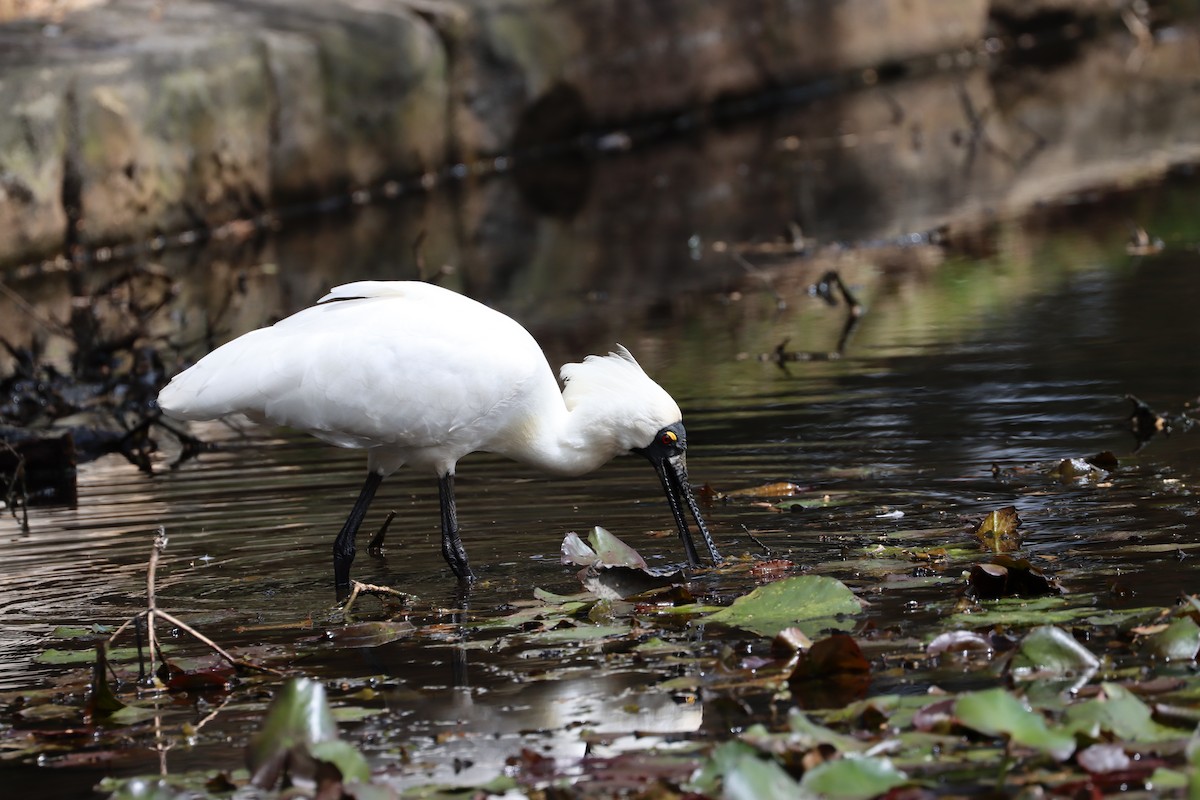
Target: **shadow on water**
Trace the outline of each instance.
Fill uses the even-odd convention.
[[[1139,448],[1128,429],[1129,392],[1164,410],[1183,411],[1200,396],[1197,183],[1186,175],[1091,202],[1063,204],[1031,217],[999,216],[960,239],[893,247],[895,234],[921,229],[979,186],[883,218],[854,209],[855,200],[901,209],[904,199],[851,191],[831,209],[826,194],[846,175],[824,157],[789,158],[817,140],[813,118],[778,119],[589,165],[588,195],[558,217],[531,214],[516,183],[503,180],[285,229],[278,237],[215,248],[197,263],[170,252],[161,266],[178,288],[161,332],[191,353],[306,306],[330,285],[355,278],[413,278],[412,242],[428,231],[424,262],[439,278],[516,316],[535,333],[555,365],[623,342],[680,402],[689,428],[691,477],[711,489],[706,515],[722,551],[743,562],[766,555],[794,562],[787,571],[835,576],[871,602],[862,630],[879,662],[916,649],[956,611],[963,563],[914,564],[885,550],[968,546],[973,525],[995,508],[1014,504],[1025,523],[1025,551],[1096,609],[1167,605],[1193,586],[1200,440],[1194,435],[1159,436]],[[641,459],[620,458],[587,479],[556,482],[482,454],[463,460],[458,474],[459,516],[480,583],[463,611],[438,548],[436,483],[406,470],[385,481],[366,528],[397,512],[383,558],[359,553],[354,577],[417,595],[406,612],[420,633],[375,647],[339,648],[325,633],[337,627],[329,578],[330,544],[361,482],[365,459],[286,432],[206,423],[190,431],[218,448],[170,469],[175,444],[165,436],[151,476],[110,455],[80,467],[76,505],[34,509],[26,532],[9,517],[0,520],[0,692],[9,699],[30,688],[69,684],[76,667],[44,662],[58,625],[114,624],[142,607],[147,552],[160,526],[170,539],[158,581],[159,602],[228,646],[252,648],[327,681],[355,739],[396,787],[431,782],[482,783],[525,749],[569,763],[586,755],[612,755],[746,725],[761,708],[656,685],[694,672],[697,657],[761,652],[765,643],[737,630],[665,622],[675,649],[658,659],[625,640],[558,643],[493,632],[485,626],[532,601],[534,586],[569,595],[580,585],[557,557],[564,534],[603,525],[638,548],[656,566],[683,558],[653,474]],[[172,772],[234,765],[261,709],[230,709],[165,758]],[[782,254],[745,251],[755,270],[746,272],[726,254],[735,242],[766,242],[805,213],[804,230],[874,242],[870,247]],[[837,268],[867,309],[834,358],[780,363],[778,350],[833,352],[845,328],[845,311],[812,295],[810,287],[829,267]],[[146,749],[105,753],[96,763],[37,777],[44,782],[157,772],[152,733],[137,734]],[[924,693],[935,681],[972,681],[917,669],[879,671],[871,692]],[[753,587],[758,579],[746,570],[698,576],[693,589],[703,599],[723,603]],[[1065,480],[1051,474],[1059,462],[1104,451],[1119,458],[1115,471]],[[21,287],[46,317],[67,309],[72,298],[53,275]],[[1168,240],[1162,253],[1130,255],[1125,247],[1131,220]],[[189,696],[170,712],[180,719],[205,719],[213,701]],[[779,482],[797,484],[793,498],[729,494]],[[818,163],[837,175],[808,181]],[[775,166],[795,168],[787,189]],[[365,600],[364,618],[385,614]]]

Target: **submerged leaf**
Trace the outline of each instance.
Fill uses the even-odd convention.
[[[327,631],[326,636],[335,646],[348,648],[377,647],[410,636],[416,631],[416,627],[410,622],[403,620],[399,621],[375,621],[350,624]]]
[[[1073,735],[1061,730],[1050,729],[1041,714],[1029,708],[1008,691],[997,688],[960,695],[954,704],[953,712],[960,724],[984,734],[1008,736],[1015,743],[1044,752],[1061,761],[1070,757],[1076,747]]]
[[[851,590],[839,581],[829,577],[805,575],[786,579],[762,586],[735,600],[732,605],[701,618],[699,622],[716,622],[749,630],[764,636],[774,636],[787,627],[799,627],[807,634],[838,625],[837,618],[844,615],[853,615],[862,611],[862,606]]]

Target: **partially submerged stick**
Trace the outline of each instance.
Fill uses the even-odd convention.
[[[130,626],[145,618],[147,628],[148,646],[153,658],[157,657],[160,663],[167,664],[156,637],[154,623],[157,617],[185,632],[212,650],[236,670],[252,670],[281,676],[285,673],[275,669],[237,658],[209,638],[175,616],[157,607],[156,592],[156,573],[160,553],[166,547],[167,539],[164,531],[161,527],[156,535],[147,570],[147,609],[138,613],[120,625],[106,641],[110,646],[116,638]]]

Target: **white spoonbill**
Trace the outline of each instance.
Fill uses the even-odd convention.
[[[174,419],[212,419],[236,413],[305,431],[333,445],[368,450],[368,477],[333,547],[335,585],[340,593],[348,588],[356,534],[382,479],[405,464],[436,473],[440,489],[442,553],[460,583],[475,580],[459,535],[453,487],[456,462],[476,450],[496,453],[555,475],[576,476],[591,472],[621,453],[636,452],[650,460],[659,475],[690,564],[700,563],[683,509],[686,503],[714,563],[721,560],[691,492],[685,461],[686,435],[679,407],[669,394],[646,374],[626,348],[561,367],[562,392],[537,342],[519,323],[499,312],[447,289],[420,282],[361,281],[337,287],[310,308],[223,345],[174,378],[159,394],[158,405]]]

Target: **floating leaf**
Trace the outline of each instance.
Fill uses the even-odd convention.
[[[1082,677],[1086,681],[1099,667],[1099,659],[1067,632],[1055,626],[1041,626],[1029,632],[1018,645],[1009,666],[1012,676],[1019,680],[1033,680],[1051,677]]]
[[[798,662],[791,676],[791,680],[801,680],[826,679],[856,673],[869,673],[870,666],[858,645],[850,635],[838,634],[818,641],[807,650],[800,653]]]
[[[673,585],[684,580],[682,573],[679,569],[653,570],[648,568],[638,569],[620,566],[598,568],[590,567],[581,572],[580,579],[583,587],[598,597],[607,600],[620,600]]]
[[[730,491],[724,494],[723,497],[734,498],[780,498],[791,497],[801,492],[802,488],[793,483],[784,481],[772,483],[754,487],[749,487]]]
[[[1021,541],[1017,529],[1021,523],[1015,506],[1008,506],[989,513],[975,531],[975,535],[984,549],[994,553],[1006,553],[1020,549]]]
[[[104,642],[97,642],[95,649],[95,656],[91,689],[88,698],[88,711],[93,716],[108,716],[126,707],[114,694],[107,680],[108,674],[106,650]]]
[[[599,526],[595,526],[587,539],[592,547],[586,549],[594,552],[595,560],[584,565],[620,566],[638,569],[646,569],[646,563],[643,557],[633,548],[605,529]],[[564,552],[566,547],[566,541],[564,541]],[[568,534],[568,538],[574,534]]]
[[[809,748],[821,745],[829,745],[835,747],[840,753],[856,753],[866,749],[867,745],[851,736],[840,734],[826,727],[813,722],[805,713],[796,707],[789,711],[787,720],[789,730],[793,736],[800,736]]]
[[[1048,754],[1061,761],[1070,757],[1076,747],[1074,737],[1065,731],[1049,729],[1042,715],[1032,710],[1006,690],[997,688],[962,695],[954,702],[953,713],[959,723],[978,732],[993,736],[1002,735],[1009,737],[1013,742]]]
[[[816,796],[801,789],[798,783],[775,761],[763,758],[755,749],[740,741],[730,741],[717,746],[693,780],[694,787],[705,795],[720,796],[729,800],[816,800]]]
[[[968,577],[968,589],[971,596],[982,599],[995,599],[1012,596],[1023,597],[1034,597],[1062,593],[1062,588],[1055,579],[1049,578],[1026,559],[1016,559],[1006,555],[997,555],[991,562],[972,565]]]
[[[805,772],[800,782],[800,788],[817,796],[831,800],[869,800],[910,782],[908,776],[897,768],[886,758],[862,757],[838,759],[819,764]]]
[[[269,707],[259,732],[252,737],[247,747],[247,762],[252,774],[252,783],[259,788],[271,788],[286,774],[297,774],[312,778],[316,771],[315,759],[310,750],[313,744],[337,739],[337,728],[327,702],[323,685],[307,678],[292,679],[282,688]]]
[[[788,578],[758,588],[734,601],[732,605],[701,618],[700,622],[716,622],[749,630],[764,636],[774,636],[784,629],[793,626],[801,628],[807,634],[838,625],[837,618],[843,615],[853,615],[861,612],[862,606],[851,590],[834,578],[806,575]]]
[[[1098,468],[1085,459],[1079,458],[1070,458],[1060,461],[1051,471],[1051,476],[1063,482],[1095,477],[1105,471]]]
[[[160,666],[156,674],[159,680],[171,691],[180,691],[214,689],[218,690],[227,688],[236,675],[236,670],[227,662],[215,656],[199,659],[169,659]]]
[[[1076,762],[1090,773],[1106,773],[1127,770],[1133,763],[1122,746],[1110,744],[1095,744],[1078,752],[1076,756]]]
[[[1117,684],[1103,683],[1103,696],[1068,707],[1065,713],[1065,724],[1073,730],[1081,731],[1091,738],[1098,738],[1101,731],[1107,731],[1119,740],[1139,742],[1154,742],[1180,738],[1186,732],[1157,723],[1152,717],[1152,710],[1130,691]]]
[[[594,550],[581,540],[577,533],[572,531],[566,535],[560,549],[561,553],[561,564],[568,565],[589,566],[597,562],[598,557]]]
[[[349,743],[341,740],[325,740],[313,743],[310,747],[310,752],[315,759],[335,766],[341,774],[343,780],[355,780],[361,782],[366,782],[370,780],[370,770],[365,757]]]
[[[957,630],[938,635],[926,648],[926,653],[930,656],[937,656],[945,653],[958,654],[963,654],[969,651],[991,653],[993,648],[989,640],[976,632],[964,630]]]
[[[1173,620],[1166,628],[1148,638],[1146,644],[1147,650],[1156,657],[1168,660],[1189,661],[1195,659],[1200,649],[1200,626],[1188,615]]]

